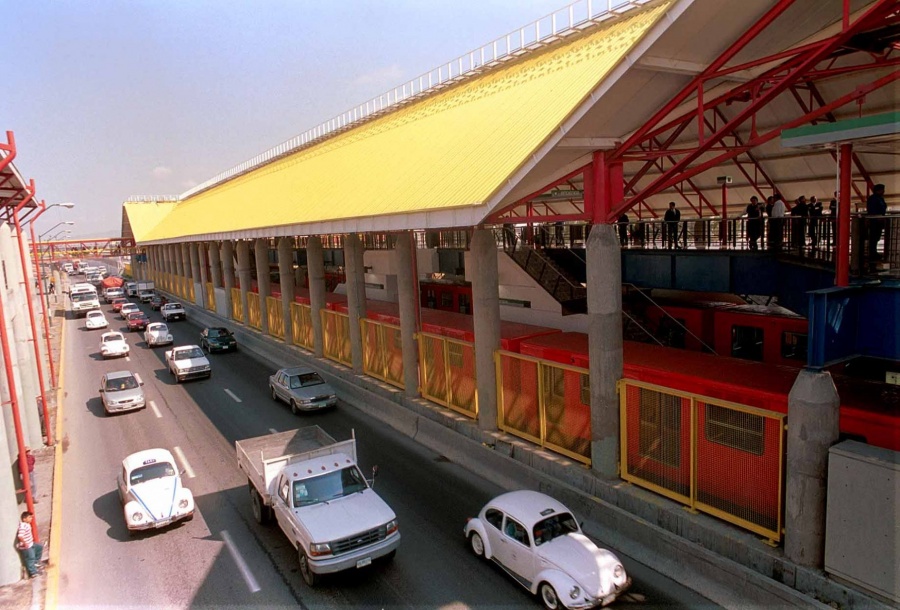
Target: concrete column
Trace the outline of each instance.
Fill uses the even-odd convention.
[[[222,279],[222,273],[220,257],[219,244],[216,242],[209,242],[209,249],[210,282],[211,282],[214,288],[220,288],[223,286]]]
[[[619,450],[619,405],[616,387],[623,374],[623,349],[620,245],[613,225],[607,224],[593,225],[586,244],[588,325],[589,339],[591,418],[591,457],[593,470],[604,477],[613,478],[618,476]]]
[[[281,291],[281,296],[282,314],[284,329],[284,341],[289,344],[293,344],[292,331],[291,306],[294,300],[293,247],[293,237],[281,237],[278,242],[278,257],[279,279]]]
[[[839,439],[839,397],[830,373],[805,369],[800,372],[788,396],[788,415],[785,510],[785,557],[796,564],[813,568],[822,568],[824,561],[828,450]]]
[[[221,255],[223,270],[224,304],[225,310],[224,314],[219,313],[230,320],[232,316],[233,306],[234,270],[234,242],[230,240],[224,240],[221,245]]]
[[[498,407],[497,402],[496,373],[493,355],[500,347],[499,273],[498,269],[497,250],[493,232],[487,229],[475,229],[470,247],[471,251],[470,260],[475,263],[471,270],[473,301],[478,410],[478,424],[480,429],[487,431],[497,430]]]
[[[271,287],[268,256],[269,246],[269,240],[264,238],[255,239],[254,247],[260,308],[261,331],[264,335],[269,333],[269,325],[267,303],[267,299],[271,294]]]
[[[321,311],[326,308],[325,293],[325,283],[324,254],[321,239],[317,236],[310,236],[307,242],[307,262],[309,273],[309,284],[311,315],[311,321],[313,332],[314,355],[320,358],[324,356],[324,338]]]
[[[177,257],[179,273],[182,279],[182,285],[183,287],[187,285],[184,281],[186,279],[190,280],[190,259],[189,246],[186,242],[180,244],[177,253]]]
[[[237,247],[237,270],[240,286],[240,291],[243,314],[242,322],[249,327],[249,317],[248,294],[251,288],[252,282],[249,248],[249,242],[245,240],[239,240],[236,245]]]
[[[419,376],[418,346],[415,336],[417,329],[417,309],[419,305],[415,290],[416,261],[415,252],[415,242],[410,232],[403,232],[397,236],[394,246],[395,265],[397,272],[398,299],[400,322],[402,359],[403,365],[403,377],[406,396],[415,397],[419,395]]]
[[[188,246],[190,274],[190,278],[194,291],[194,304],[204,307],[204,300],[202,287],[199,282],[200,267],[199,256],[199,244],[196,242],[191,242]]]
[[[176,254],[177,246],[173,244],[168,245],[169,260],[168,265],[169,268],[168,272],[169,276],[169,289],[174,294],[178,294],[174,287],[177,280],[177,271]]]
[[[205,308],[208,308],[206,287],[209,281],[207,268],[208,256],[207,242],[200,242],[198,245],[199,282],[199,293],[195,292],[195,295],[199,295],[196,300]]]
[[[346,236],[344,244],[345,267],[349,320],[349,331],[351,347],[351,357],[353,370],[358,373],[363,373],[363,356],[362,335],[359,321],[366,316],[366,299],[364,275],[364,250],[358,235],[354,233]]]

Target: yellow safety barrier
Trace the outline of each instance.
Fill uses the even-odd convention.
[[[363,368],[365,373],[399,387],[404,388],[401,336],[400,328],[394,325],[367,319],[360,319],[363,348]]]
[[[321,314],[324,339],[324,354],[327,358],[352,367],[352,358],[349,328],[349,316],[343,313],[322,309]]]
[[[248,305],[248,320],[249,326],[258,330],[261,330],[261,321],[260,300],[259,293],[249,292],[247,293]]]
[[[475,370],[474,344],[438,335],[423,332],[418,334],[421,393],[425,398],[476,419],[478,411],[477,389]]]
[[[243,324],[244,321],[243,312],[243,307],[241,297],[241,292],[239,288],[231,288],[232,300],[232,319]]]
[[[266,300],[267,317],[268,325],[268,333],[272,336],[283,339],[284,337],[284,323],[282,305],[282,299],[269,296]]]
[[[588,370],[510,352],[499,350],[495,353],[498,399],[498,428],[589,465],[591,461],[591,434],[590,395]]]
[[[311,309],[309,305],[293,302],[291,306],[292,332],[292,340],[295,345],[301,346],[311,350],[314,348],[314,340],[312,324]]]
[[[215,292],[213,284],[210,282],[205,283],[206,297],[206,308],[211,311],[216,311],[216,307]]]
[[[623,378],[619,383],[622,478],[766,537],[773,543],[780,541],[782,534],[783,494],[783,470],[785,450],[785,414],[778,413]]]

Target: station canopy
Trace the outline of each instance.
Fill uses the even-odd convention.
[[[225,239],[468,227],[516,220],[585,220],[583,169],[598,150],[623,163],[627,209],[653,218],[673,199],[686,217],[720,213],[720,176],[730,176],[728,201],[741,202],[779,190],[790,200],[804,194],[829,199],[835,188],[836,164],[833,147],[798,149],[781,146],[780,129],[896,110],[897,3],[880,0],[850,0],[850,29],[844,29],[841,3],[816,0],[739,1],[653,0],[626,4],[465,73],[295,146],[282,146],[168,202],[160,198],[134,198],[123,205],[123,221],[139,244]],[[873,181],[887,184],[890,203],[899,189],[895,141],[861,144],[855,152],[854,187],[856,203],[863,202]],[[740,46],[718,70],[709,73],[709,66],[740,41]],[[702,76],[700,88],[689,89]]]

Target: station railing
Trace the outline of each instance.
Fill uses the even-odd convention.
[[[266,305],[268,329],[269,335],[283,339],[284,337],[284,322],[282,304],[282,299],[270,296],[266,298]]]
[[[352,357],[350,337],[349,315],[339,312],[324,309],[320,310],[323,328],[324,352],[325,357],[345,365],[352,366]]]
[[[292,342],[296,345],[312,350],[314,346],[311,309],[310,305],[293,302],[291,306],[292,334]]]
[[[205,283],[206,299],[206,309],[212,311],[216,311],[216,307],[215,292],[213,284],[210,282]]]
[[[261,331],[261,323],[260,298],[258,293],[252,292],[248,292],[247,295],[248,317],[248,323],[250,327]]]
[[[243,305],[241,297],[241,290],[238,288],[231,288],[232,296],[232,319],[240,323],[244,323],[243,309]]]
[[[627,379],[619,381],[621,452],[621,478],[699,510],[711,514],[766,537],[774,544],[781,540],[782,530],[786,415]]]
[[[366,374],[384,381],[400,388],[404,388],[402,348],[400,327],[383,322],[366,319],[360,319],[363,345],[363,369]]]
[[[478,413],[477,386],[476,381],[474,344],[431,333],[419,332],[418,337],[419,344],[420,388],[423,397],[472,418],[476,418]]]
[[[591,428],[589,379],[587,370],[502,350],[495,352],[498,393],[498,425],[500,429],[589,465],[591,461]]]

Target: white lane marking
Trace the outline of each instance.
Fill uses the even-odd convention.
[[[189,478],[194,478],[195,474],[184,454],[180,447],[174,446],[174,451],[177,456],[184,467],[185,471]]]
[[[223,530],[221,536],[244,579],[250,591],[254,593],[259,591],[260,587],[255,579],[243,557],[242,557],[227,531]]]
[[[273,434],[276,434],[278,432],[277,430],[273,428],[269,428],[269,432]]]
[[[158,408],[156,404],[152,399],[150,402],[149,400],[149,405],[151,409],[157,418],[162,418],[162,415]]]
[[[229,395],[235,402],[240,403],[243,401],[230,390],[228,389],[224,389],[225,393]]]

